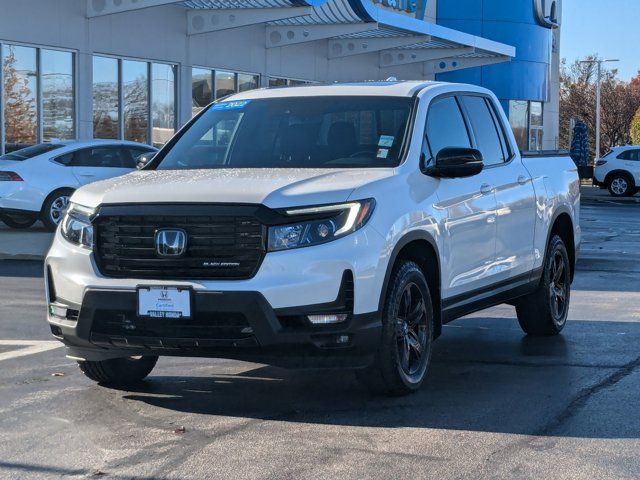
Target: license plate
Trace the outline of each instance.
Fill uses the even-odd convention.
[[[138,287],[138,315],[143,317],[162,318],[191,318],[191,292],[189,288],[157,286]]]

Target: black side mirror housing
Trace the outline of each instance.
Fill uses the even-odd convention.
[[[443,149],[436,155],[435,164],[428,166],[424,165],[424,158],[421,162],[421,169],[425,175],[441,178],[461,178],[473,176],[478,174],[482,171],[484,167],[482,154],[479,150],[471,148],[448,147]]]

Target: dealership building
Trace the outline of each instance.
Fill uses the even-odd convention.
[[[3,63],[0,78],[0,152],[55,139],[115,138],[133,140],[160,145],[207,104],[231,93],[255,88],[344,81],[421,79],[474,83],[494,90],[504,107],[522,150],[557,149],[559,114],[559,80],[560,0],[97,0],[0,0],[0,57]]]

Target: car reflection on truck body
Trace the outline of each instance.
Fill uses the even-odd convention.
[[[565,326],[577,253],[580,245],[578,174],[569,156],[521,156],[496,97],[481,87],[431,82],[375,82],[242,92],[210,105],[188,128],[184,129],[140,171],[78,189],[45,260],[50,329],[88,377],[103,384],[124,384],[141,380],[153,370],[159,355],[226,357],[290,366],[323,365],[357,368],[359,378],[374,389],[396,394],[414,392],[424,382],[434,341],[442,334],[442,325],[471,312],[502,303],[514,304],[522,330],[529,335],[557,335]]]

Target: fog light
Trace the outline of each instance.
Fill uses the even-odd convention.
[[[347,335],[338,335],[336,338],[336,344],[345,344],[349,343],[349,336]]]
[[[65,319],[67,318],[67,308],[60,306],[51,304],[49,307],[49,314],[54,317]]]
[[[308,315],[307,319],[308,318],[310,322],[316,325],[327,324],[331,324],[344,322],[348,316],[347,314],[321,314],[319,315]]]

